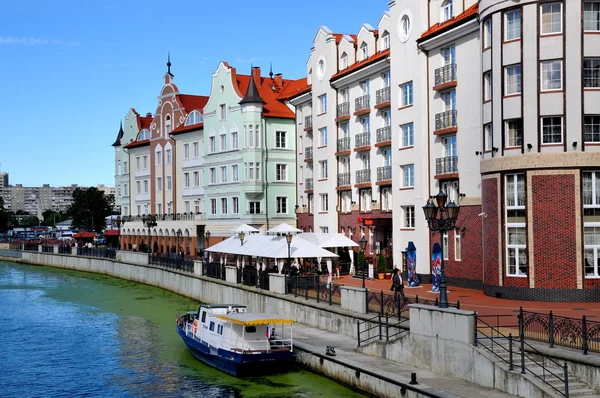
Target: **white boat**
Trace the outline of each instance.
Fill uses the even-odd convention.
[[[285,372],[293,362],[293,339],[292,328],[293,320],[287,319],[274,314],[250,313],[246,311],[246,306],[238,305],[201,305],[197,312],[189,312],[177,317],[177,331],[192,354],[201,361],[234,376],[240,377]],[[290,336],[285,339],[284,332]]]

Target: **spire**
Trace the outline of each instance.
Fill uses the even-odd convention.
[[[273,77],[272,62],[270,62],[270,69],[269,74],[270,78],[274,78]]]
[[[255,75],[257,75],[256,78],[260,80],[260,67],[252,67],[251,71],[249,84],[247,90],[243,99],[238,104],[253,103],[258,103],[265,104],[265,101],[261,97],[255,81]],[[257,71],[257,73],[254,72]]]
[[[123,138],[124,134],[124,132],[122,126],[122,120],[120,123],[120,127],[117,138],[116,139],[112,146],[116,147],[121,145],[121,139]]]
[[[170,56],[170,52],[168,52],[168,60],[167,65],[168,69],[167,74],[171,76],[172,77],[174,77],[174,75],[172,74],[170,69],[172,64],[171,65]]]

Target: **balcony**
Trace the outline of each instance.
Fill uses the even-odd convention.
[[[348,120],[350,117],[350,104],[349,102],[345,102],[337,105],[336,112],[336,123],[337,121]]]
[[[456,76],[456,64],[452,63],[454,64],[449,64],[442,67],[438,68],[434,71],[435,77],[435,82],[433,90],[440,91],[454,87],[457,85]]]
[[[370,132],[363,132],[365,133],[356,134],[355,137],[355,151],[369,150],[370,148]]]
[[[368,94],[362,96],[355,99],[355,110],[354,115],[358,115],[370,113],[370,97]]]
[[[337,140],[337,144],[336,148],[337,152],[336,151],[336,156],[339,156],[339,154],[343,154],[343,152],[349,151],[351,150],[350,145],[350,137],[346,137],[344,138],[340,138]]]
[[[391,185],[392,175],[392,167],[390,166],[385,166],[381,167],[377,167],[377,181],[378,185],[382,185],[381,182],[389,182]]]
[[[385,108],[391,106],[391,92],[390,87],[385,87],[376,91],[376,103],[375,107],[376,109],[380,109]]]
[[[370,186],[371,180],[371,170],[369,169],[365,169],[363,170],[357,170],[356,173],[356,184],[369,184]]]
[[[304,120],[304,129],[305,131],[312,130],[313,123],[312,122],[312,115],[308,115],[310,116],[306,116]]]
[[[351,186],[350,179],[350,173],[348,172],[346,173],[339,173],[337,177],[337,186],[340,187],[349,187]]]
[[[312,146],[310,147],[305,147],[304,156],[305,161],[308,162],[312,161],[313,155],[313,150]]]
[[[391,144],[391,126],[386,126],[376,130],[376,142],[375,146],[377,147],[390,146]]]
[[[306,179],[305,180],[305,185],[304,187],[305,191],[313,190],[313,178],[308,178]]]
[[[435,179],[443,178],[458,178],[458,156],[450,156],[452,157],[436,158],[436,174]]]
[[[435,115],[435,129],[434,134],[437,135],[452,133],[457,131],[457,110],[449,110]]]

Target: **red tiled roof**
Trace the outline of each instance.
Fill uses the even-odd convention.
[[[124,148],[132,148],[145,146],[150,144],[150,140],[148,139],[144,140],[138,141],[134,141],[124,146]]]
[[[351,65],[347,68],[340,71],[333,75],[330,80],[333,81],[337,79],[342,77],[373,63],[382,59],[385,59],[391,53],[389,48],[375,54],[364,60],[355,63]]]
[[[356,43],[357,39],[357,35],[349,34],[339,34],[333,33],[332,35],[334,36],[336,40],[336,44],[339,44],[344,35],[350,36]]]
[[[180,134],[196,130],[203,129],[205,123],[201,122],[196,124],[188,125],[182,125],[173,130],[170,134],[173,135]]]
[[[107,236],[119,236],[120,234],[119,230],[115,230],[113,229],[111,230],[106,230],[103,235],[106,237]]]
[[[139,117],[138,115],[138,125],[140,126],[140,130],[145,129],[149,129],[153,119],[153,116],[151,115],[146,115],[148,116]]]
[[[429,39],[462,23],[472,18],[476,17],[478,10],[478,3],[475,3],[461,14],[442,23],[431,26],[427,31],[426,30],[416,42],[420,42]]]
[[[82,231],[73,235],[73,238],[77,239],[78,238],[95,238],[97,234],[86,231]]]
[[[280,100],[288,100],[297,96],[305,93],[310,91],[313,85],[307,85],[307,78],[303,78],[298,80],[293,81],[283,89],[281,93],[278,98]]]
[[[282,79],[282,85],[281,87],[277,85],[274,78],[269,78],[260,76],[259,81],[255,81],[257,87],[261,98],[265,101],[263,108],[263,112],[265,116],[270,117],[286,118],[295,119],[295,113],[282,101],[278,98],[282,93],[287,91],[288,86],[298,81],[294,80],[290,80]],[[244,75],[236,74],[236,78],[239,89],[241,93],[245,94],[247,90],[250,80],[250,75]]]
[[[183,94],[179,94],[179,98],[184,107],[188,113],[194,110],[198,110],[202,115],[205,106],[209,100],[209,96],[202,96]]]

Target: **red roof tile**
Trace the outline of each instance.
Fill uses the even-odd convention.
[[[336,40],[336,44],[339,44],[344,35],[346,35],[352,38],[354,41],[355,43],[357,40],[357,35],[350,34],[339,34],[333,33],[332,35],[334,36]]]
[[[429,39],[462,23],[472,18],[476,17],[478,10],[478,3],[475,3],[461,14],[442,23],[431,26],[427,31],[426,30],[416,42],[420,42]]]
[[[139,117],[139,120],[138,125],[140,126],[140,130],[145,129],[149,129],[153,119],[153,116],[151,115],[146,115],[148,116]]]
[[[199,110],[203,115],[203,110],[209,99],[209,96],[202,96],[183,94],[179,94],[179,98],[184,107],[188,113],[194,110]]]
[[[331,82],[337,79],[347,75],[353,72],[382,59],[385,59],[391,53],[389,48],[375,54],[364,60],[355,63],[349,66],[349,67],[338,72],[331,77]]]
[[[256,81],[255,82],[261,97],[265,102],[263,109],[264,116],[271,117],[286,118],[295,119],[295,114],[279,97],[282,93],[287,91],[289,85],[296,84],[297,80],[290,80],[282,79],[282,85],[278,86],[276,83],[276,78],[259,77],[260,82]],[[244,94],[246,93],[250,80],[250,75],[244,75],[236,74],[236,80],[240,92]]]
[[[288,100],[297,96],[305,93],[310,91],[313,85],[307,85],[307,78],[303,78],[292,82],[284,88],[278,98],[280,100]]]
[[[180,134],[196,130],[203,129],[205,123],[201,122],[196,124],[188,125],[182,125],[173,130],[170,134],[173,135]]]
[[[150,140],[148,139],[144,140],[138,141],[134,141],[124,146],[124,148],[132,148],[145,146],[150,144]]]
[[[121,231],[112,229],[110,230],[106,230],[103,235],[106,237],[107,236],[119,236]]]

